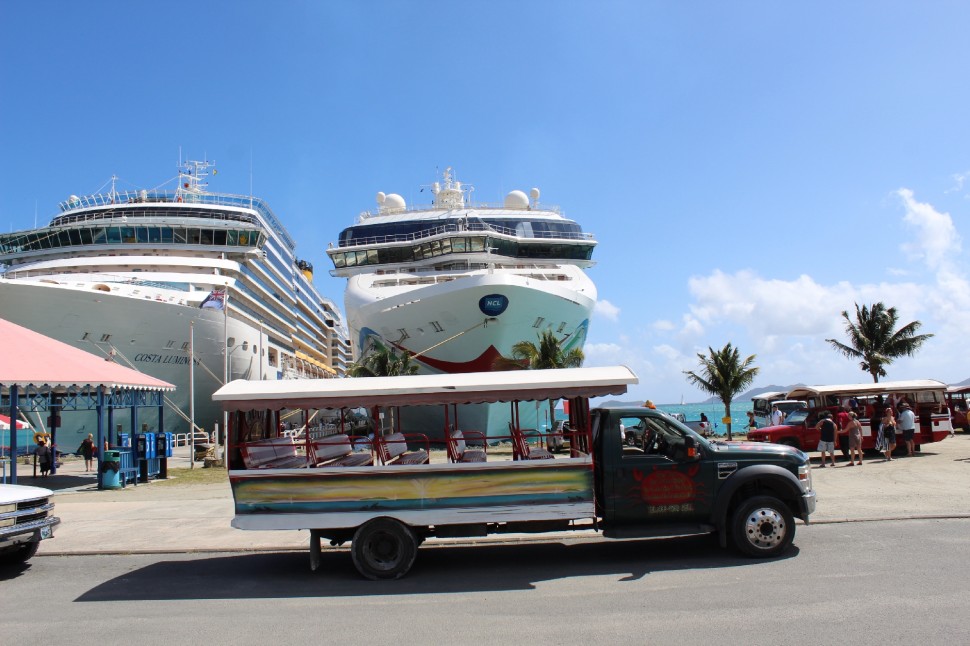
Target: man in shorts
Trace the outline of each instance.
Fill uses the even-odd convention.
[[[909,404],[904,402],[900,407],[901,411],[898,418],[898,428],[902,433],[908,456],[914,456],[914,438],[916,421],[915,420],[915,415]]]
[[[835,440],[837,429],[835,422],[833,421],[831,412],[825,410],[815,428],[820,432],[820,440],[817,449],[821,454],[821,467],[825,468],[826,453],[830,454],[832,467],[836,467],[835,450]]]

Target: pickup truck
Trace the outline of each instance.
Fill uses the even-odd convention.
[[[7,484],[0,484],[0,566],[9,566],[24,563],[36,553],[41,540],[53,537],[53,528],[60,523],[60,519],[51,515],[54,505],[50,501],[53,492],[45,488]]]
[[[350,541],[353,562],[361,574],[370,579],[400,578],[412,567],[419,544],[431,537],[482,537],[489,534],[564,531],[600,531],[607,538],[647,538],[710,534],[752,557],[776,557],[792,545],[796,517],[807,523],[816,506],[808,455],[788,446],[707,440],[675,419],[657,410],[635,407],[589,409],[588,397],[623,394],[638,379],[626,366],[333,380],[238,381],[227,384],[212,396],[230,413],[229,474],[235,505],[234,527],[247,530],[310,529],[311,569],[319,567],[321,538],[336,546]],[[277,433],[280,410],[370,409],[376,422],[381,407],[414,405],[451,407],[465,402],[507,402],[510,408],[509,438],[487,437],[466,463],[472,431],[458,431],[460,412],[448,418],[437,436],[448,443],[447,459],[430,448],[431,427],[420,433],[391,429],[372,438],[372,454],[353,449],[360,445],[344,435],[299,447]],[[563,398],[569,400],[568,455],[555,455],[535,445],[517,427],[518,403]],[[620,436],[620,423],[642,429],[632,445]],[[503,458],[499,449],[510,444],[513,450]]]

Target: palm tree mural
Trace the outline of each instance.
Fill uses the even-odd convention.
[[[509,357],[501,356],[496,358],[493,364],[493,370],[554,369],[581,367],[585,357],[583,351],[576,347],[564,349],[566,338],[559,339],[551,329],[545,329],[538,337],[538,343],[523,341],[514,344]],[[555,424],[555,401],[548,401],[550,430]]]
[[[856,303],[855,320],[852,319],[847,310],[842,312],[849,344],[844,344],[834,339],[825,339],[837,351],[850,359],[860,359],[860,368],[872,376],[874,383],[878,383],[879,378],[887,375],[885,367],[901,356],[913,356],[916,352],[933,334],[915,334],[922,325],[920,321],[913,321],[897,329],[898,313],[895,307],[888,308],[880,301],[870,307]]]
[[[709,355],[698,353],[700,368],[699,374],[691,371],[683,371],[689,383],[714,396],[718,396],[724,405],[726,418],[731,418],[731,403],[734,397],[749,387],[760,369],[752,366],[756,355],[751,355],[742,360],[738,349],[728,343],[720,351],[709,347]],[[727,439],[732,440],[732,423],[727,423]]]

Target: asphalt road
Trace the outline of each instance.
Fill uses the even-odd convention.
[[[782,559],[755,562],[718,549],[711,538],[652,541],[569,540],[564,542],[422,547],[412,572],[400,582],[370,582],[359,578],[346,551],[326,552],[321,571],[310,573],[307,552],[35,556],[23,569],[0,572],[0,640],[12,644],[304,644],[573,644],[780,644],[805,642],[815,644],[970,644],[970,558],[970,519],[922,519],[798,526],[795,548]]]

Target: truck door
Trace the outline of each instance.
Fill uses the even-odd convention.
[[[618,446],[604,442],[604,450],[615,450],[621,453],[614,462],[617,466],[613,474],[613,491],[610,499],[613,504],[612,520],[618,524],[631,525],[657,521],[703,522],[709,517],[713,504],[715,478],[713,462],[704,455],[702,445],[689,451],[695,439],[672,421],[658,414],[643,414],[638,423],[643,432],[636,446]]]

